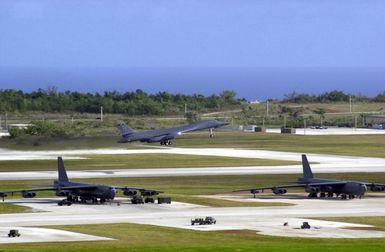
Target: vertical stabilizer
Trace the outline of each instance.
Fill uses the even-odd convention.
[[[61,182],[67,182],[69,181],[64,165],[64,163],[61,157],[58,157],[58,180]]]
[[[121,136],[123,136],[131,134],[135,132],[136,131],[126,125],[124,122],[119,122],[121,123],[118,123],[117,127],[120,132]]]
[[[302,157],[303,174],[303,177],[306,178],[313,178],[313,174],[310,167],[309,163],[307,159],[307,156],[303,154]]]

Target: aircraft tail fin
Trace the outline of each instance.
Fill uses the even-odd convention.
[[[313,178],[313,174],[308,161],[307,158],[307,156],[303,154],[302,157],[303,174],[303,177],[306,178]]]
[[[63,163],[62,157],[58,157],[57,162],[58,160],[58,180],[61,182],[67,182],[69,181],[64,165],[64,161]]]
[[[120,132],[121,136],[124,136],[129,135],[135,132],[136,131],[126,125],[124,122],[119,122],[117,126],[117,127]]]

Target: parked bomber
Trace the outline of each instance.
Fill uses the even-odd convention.
[[[238,190],[233,192],[245,191],[249,191],[255,196],[256,193],[262,192],[266,189],[271,189],[274,194],[279,195],[287,193],[287,188],[303,187],[308,194],[309,192],[309,198],[318,198],[316,197],[325,198],[325,197],[332,198],[335,194],[336,198],[340,196],[343,199],[359,197],[361,198],[364,195],[368,188],[375,192],[381,192],[385,190],[385,184],[372,183],[362,182],[343,180],[339,180],[316,178],[313,177],[313,174],[308,161],[306,155],[302,155],[303,177],[299,178],[295,184],[262,187],[258,187],[250,189]]]
[[[168,145],[172,144],[171,140],[187,132],[209,129],[211,138],[213,135],[213,129],[224,126],[229,124],[226,122],[222,122],[215,120],[204,120],[194,123],[190,124],[172,128],[168,128],[153,130],[144,131],[138,132],[132,129],[122,122],[120,122],[117,126],[120,132],[121,137],[122,137],[120,142],[130,142],[137,141],[150,143],[155,142],[160,142],[161,145]]]
[[[140,188],[126,187],[114,186],[97,184],[81,183],[73,182],[69,181],[62,158],[58,156],[57,162],[58,176],[58,180],[54,180],[53,186],[48,187],[17,190],[0,191],[0,197],[4,198],[8,196],[6,195],[20,192],[24,198],[34,198],[37,194],[34,192],[43,191],[55,191],[57,196],[67,197],[68,202],[79,202],[85,203],[89,201],[96,203],[99,199],[101,204],[108,200],[113,200],[116,195],[117,190],[122,190],[124,195],[133,197],[137,197],[138,192],[142,197],[149,197],[163,193],[156,190]]]

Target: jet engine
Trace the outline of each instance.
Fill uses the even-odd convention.
[[[373,185],[370,187],[371,191],[376,192],[381,192],[385,190],[385,187],[380,185]]]
[[[283,188],[276,188],[272,189],[273,193],[277,195],[279,195],[287,193],[287,190]]]
[[[34,198],[36,195],[36,193],[28,191],[23,191],[22,193],[22,197],[25,198]]]
[[[142,190],[141,193],[142,196],[151,196],[158,195],[159,193],[158,191],[150,190]]]
[[[69,195],[69,193],[70,192],[66,191],[59,190],[58,192],[57,190],[55,194],[57,194],[55,195],[60,197],[67,196]]]
[[[318,187],[307,186],[305,189],[306,192],[309,193],[318,193],[320,192],[320,188]]]
[[[137,194],[137,191],[135,190],[125,189],[123,192],[124,195],[129,196],[133,196]]]

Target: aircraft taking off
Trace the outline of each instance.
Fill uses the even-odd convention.
[[[100,198],[100,202],[103,203],[107,200],[113,200],[115,196],[118,189],[123,191],[123,194],[127,196],[137,197],[138,192],[144,197],[148,197],[156,195],[162,192],[159,191],[141,188],[120,187],[107,185],[96,184],[82,183],[78,183],[69,181],[64,165],[64,163],[61,157],[58,157],[57,161],[58,169],[58,180],[54,180],[54,184],[50,187],[19,190],[0,191],[0,197],[5,198],[9,193],[14,194],[12,193],[20,192],[24,198],[34,198],[37,191],[56,191],[56,196],[66,196],[68,201],[75,202],[80,201],[84,203],[88,200],[92,200],[95,204]]]
[[[132,129],[122,122],[117,125],[117,127],[119,130],[122,138],[120,142],[130,142],[137,141],[150,143],[155,142],[160,142],[161,145],[170,145],[172,139],[183,134],[184,133],[192,131],[196,131],[206,129],[210,129],[210,137],[212,137],[212,129],[224,126],[229,124],[226,122],[222,122],[215,120],[204,120],[192,124],[171,128],[144,131],[138,132]]]
[[[285,188],[304,187],[305,191],[309,193],[309,198],[314,198],[318,197],[324,198],[326,197],[331,198],[334,194],[338,197],[339,195],[343,199],[349,198],[351,199],[357,196],[361,198],[366,192],[368,187],[375,192],[381,192],[385,190],[385,185],[383,184],[372,183],[352,181],[315,178],[314,177],[308,161],[306,155],[302,155],[303,177],[297,180],[296,184],[281,185],[275,186],[260,187],[249,189],[241,190],[237,190],[233,192],[245,191],[249,191],[255,196],[255,194],[266,189],[271,189],[274,194],[278,195],[285,194],[288,190]]]

